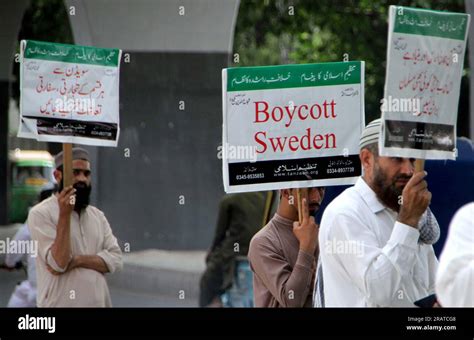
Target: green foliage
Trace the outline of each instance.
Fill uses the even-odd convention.
[[[67,12],[63,0],[32,0],[29,7],[25,11],[22,21],[21,29],[19,33],[17,45],[17,54],[20,50],[19,45],[21,40],[34,40],[63,43],[69,44],[73,44],[73,39]],[[19,63],[14,63],[13,68],[13,72],[15,81],[12,87],[12,96],[19,106]]]
[[[383,96],[383,90],[385,78],[387,40],[388,26],[388,10],[390,5],[396,5],[459,12],[465,12],[464,1],[460,0],[442,1],[412,0],[398,1],[370,0],[277,0],[273,1],[263,0],[241,0],[236,26],[234,41],[234,53],[239,53],[240,61],[232,66],[268,65],[292,63],[304,63],[342,61],[344,54],[348,54],[350,60],[363,60],[366,64],[366,90],[365,94],[366,122],[380,115],[380,100]],[[293,5],[294,15],[289,14]]]
[[[19,36],[19,40],[23,39],[27,39],[63,43],[72,44],[73,42],[72,34],[66,10],[63,0],[33,0],[25,12],[22,23],[22,27]]]

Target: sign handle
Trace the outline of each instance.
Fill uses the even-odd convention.
[[[70,143],[63,143],[63,187],[65,188],[73,184],[72,167],[72,144]]]
[[[417,159],[415,162],[415,172],[419,172],[424,170],[424,168],[425,160],[423,159]]]
[[[263,227],[267,224],[269,220],[269,216],[273,201],[273,195],[274,195],[273,191],[268,191],[266,194],[265,209],[262,223],[262,227]]]
[[[301,224],[303,220],[303,216],[302,209],[303,206],[302,199],[305,198],[307,199],[308,193],[307,188],[298,188],[297,191],[297,197],[298,215],[299,223]]]

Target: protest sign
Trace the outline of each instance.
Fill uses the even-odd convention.
[[[18,137],[31,138],[41,141],[81,144],[103,146],[117,146],[119,135],[119,78],[121,50],[51,43],[27,40],[21,42],[20,88],[21,92],[20,109],[20,124]]]
[[[387,68],[384,98],[382,104],[382,130],[379,146],[381,155],[386,156],[426,159],[455,159],[457,113],[467,34],[471,16],[466,14],[434,11],[394,6],[390,6],[387,57]]]
[[[223,177],[225,192],[238,192],[334,185],[353,184],[361,172],[359,157],[359,137],[364,125],[364,63],[357,61],[313,64],[231,68],[223,70]]]

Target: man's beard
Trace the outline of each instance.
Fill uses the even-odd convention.
[[[72,187],[76,189],[75,196],[75,203],[74,210],[78,212],[88,207],[90,201],[91,185],[88,185],[84,182],[76,182]],[[60,193],[63,189],[63,182],[62,179],[59,185],[59,191]]]
[[[320,208],[320,204],[317,203],[313,203],[308,206],[309,210],[310,217],[311,216],[315,216],[319,210]]]
[[[388,207],[397,212],[399,212],[401,196],[405,185],[396,187],[396,182],[401,179],[405,179],[409,180],[411,177],[402,174],[395,176],[391,182],[389,182],[386,175],[380,168],[377,164],[374,167],[373,189],[380,201],[381,201]]]

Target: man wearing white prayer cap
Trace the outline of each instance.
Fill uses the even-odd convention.
[[[417,301],[429,297],[433,298],[436,271],[438,264],[432,245],[439,237],[439,227],[434,216],[428,208],[431,198],[425,179],[427,172],[414,172],[414,159],[378,156],[378,141],[381,127],[380,118],[367,125],[360,137],[360,158],[363,169],[363,173],[354,186],[347,189],[332,201],[325,210],[321,221],[319,237],[322,274],[324,281],[323,289],[316,288],[315,306],[336,307],[414,307]]]

